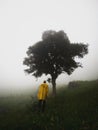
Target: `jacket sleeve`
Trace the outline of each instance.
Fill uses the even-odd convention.
[[[48,84],[47,86],[47,95],[48,97],[49,89]]]
[[[38,99],[40,99],[41,87],[41,86],[40,84],[37,95]]]

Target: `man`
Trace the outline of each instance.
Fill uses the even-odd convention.
[[[40,111],[44,112],[46,104],[46,100],[48,95],[49,87],[48,89],[48,85],[45,80],[39,87],[38,94],[37,95],[39,102],[38,107],[39,105],[39,111]]]

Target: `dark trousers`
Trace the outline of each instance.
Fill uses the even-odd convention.
[[[46,104],[46,100],[39,100],[38,107],[39,107],[39,111],[44,112],[45,110]]]

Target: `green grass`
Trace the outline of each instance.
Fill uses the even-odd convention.
[[[78,83],[78,87],[73,89],[67,88],[63,86],[62,85],[60,89],[58,89],[56,98],[49,97],[47,101],[47,105],[45,113],[39,113],[35,110],[36,104],[36,100],[31,98],[31,96],[27,95],[15,97],[9,97],[0,99],[0,108],[4,109],[0,111],[0,130],[98,130],[98,80],[94,81],[75,81]],[[33,106],[32,104],[32,99],[34,102]]]

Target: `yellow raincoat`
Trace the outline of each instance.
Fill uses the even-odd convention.
[[[47,98],[48,92],[48,85],[45,83],[44,83],[40,85],[37,96],[39,100],[45,100]]]

